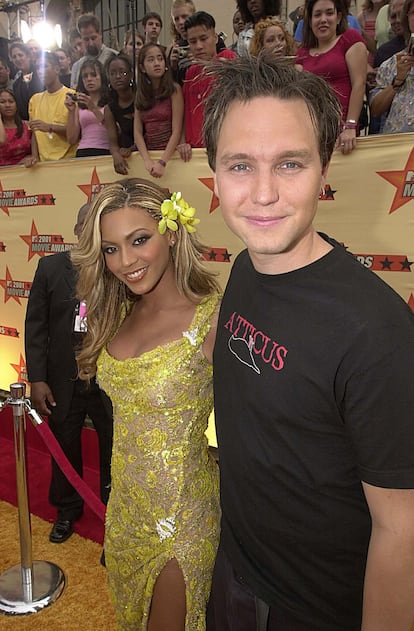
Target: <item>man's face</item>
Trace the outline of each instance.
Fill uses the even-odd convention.
[[[70,57],[66,56],[65,52],[60,50],[55,53],[59,60],[60,69],[61,73],[67,74],[70,70]]]
[[[102,47],[102,34],[95,30],[94,26],[88,26],[80,30],[80,31],[85,53],[91,56],[98,56],[100,51]]]
[[[401,12],[404,4],[404,0],[395,0],[390,3],[389,14],[389,18],[390,26],[392,31],[395,36],[403,34],[403,30],[401,24]]]
[[[197,25],[187,29],[187,38],[190,50],[195,60],[210,61],[216,54],[217,35],[213,29],[209,29],[203,25]]]
[[[37,70],[39,77],[43,84],[47,88],[54,84],[59,74],[59,67],[53,65],[48,62],[44,62],[37,65]]]
[[[180,34],[181,38],[185,40],[187,36],[185,27],[184,27],[186,19],[190,16],[193,12],[192,8],[188,5],[183,6],[178,8],[173,8],[171,12],[172,19],[175,27],[178,33]]]
[[[246,244],[255,267],[259,272],[271,274],[284,273],[301,267],[309,262],[307,258],[314,234],[312,223],[317,207],[319,194],[324,182],[327,168],[322,169],[316,134],[305,102],[300,100],[285,101],[271,96],[256,98],[246,103],[236,101],[231,104],[222,124],[218,140],[216,162],[216,171],[214,175],[215,191],[220,201],[224,219],[229,228]]]
[[[145,29],[146,41],[148,43],[150,42],[157,43],[161,29],[161,25],[159,21],[155,18],[150,18],[146,23]]]

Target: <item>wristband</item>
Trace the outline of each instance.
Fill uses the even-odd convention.
[[[356,131],[358,127],[358,124],[354,121],[347,121],[343,124],[342,129],[342,131],[348,130],[352,130]]]
[[[166,163],[163,159],[159,159],[158,162],[162,166],[165,168],[166,167]]]

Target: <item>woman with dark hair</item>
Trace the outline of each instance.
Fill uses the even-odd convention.
[[[355,148],[358,129],[358,122],[364,98],[367,69],[367,50],[362,36],[354,29],[348,28],[346,16],[347,12],[342,0],[308,0],[305,6],[303,47],[298,50],[296,61],[305,70],[323,77],[333,88],[342,106],[342,129],[339,140],[340,149],[344,154],[348,154]]]
[[[147,170],[153,177],[162,177],[167,163],[176,149],[180,139],[183,126],[184,104],[181,88],[178,84],[174,82],[170,71],[167,67],[165,51],[160,45],[147,44],[142,47],[139,56],[139,69],[137,81],[136,106],[134,121],[134,132],[135,144],[143,159]],[[149,150],[163,150],[162,158],[154,162],[149,155]]]
[[[237,8],[242,18],[247,26],[239,33],[237,48],[237,52],[239,55],[246,54],[249,50],[251,40],[254,34],[254,26],[261,20],[267,17],[276,17],[280,15],[280,0],[237,0]]]
[[[31,155],[31,133],[27,123],[22,121],[17,109],[17,105],[15,97],[13,93],[10,89],[2,89],[0,92],[0,166],[13,165],[22,163],[26,166],[31,166],[36,162],[35,158]]]
[[[383,130],[385,134],[414,132],[414,110],[413,106],[414,98],[414,0],[405,0],[401,13],[401,24],[407,47],[382,63],[378,71],[376,79],[376,88],[370,93],[371,100],[370,105],[372,114],[378,116],[387,113],[386,119]]]
[[[97,59],[88,59],[81,65],[77,93],[73,95],[68,93],[65,100],[65,104],[69,112],[67,127],[67,140],[72,145],[79,141],[76,157],[110,155],[110,146],[108,133],[105,124],[104,108],[108,101],[108,94],[107,81],[102,64]]]
[[[133,67],[130,58],[126,55],[121,53],[110,58],[106,64],[105,68],[109,83],[109,101],[105,108],[104,115],[109,137],[111,153],[113,157],[115,171],[122,174],[127,174],[127,164],[125,159],[129,157],[134,149],[134,111],[135,89],[133,78],[134,74]]]
[[[24,44],[20,42],[13,42],[10,47],[9,52],[9,56],[17,71],[16,75],[13,82],[13,91],[15,96],[19,114],[22,120],[29,120],[28,107],[29,101],[32,95],[43,91],[44,87],[37,73],[31,54],[30,49]]]
[[[66,95],[65,104],[69,111],[69,115],[66,130],[67,141],[72,145],[79,143],[76,153],[76,158],[83,158],[93,156],[105,156],[112,155],[115,171],[126,176],[127,170],[125,161],[119,152],[119,146],[111,146],[109,138],[111,134],[113,139],[116,135],[116,129],[114,121],[109,119],[107,106],[109,98],[107,80],[103,66],[97,59],[87,59],[81,66],[79,74],[78,93]]]

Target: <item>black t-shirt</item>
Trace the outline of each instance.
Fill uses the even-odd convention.
[[[307,629],[317,631],[360,631],[364,575],[371,520],[360,480],[375,486],[394,488],[414,488],[414,441],[412,367],[414,352],[414,314],[396,293],[340,246],[309,266],[284,274],[272,276],[256,273],[246,250],[240,254],[234,264],[220,312],[214,358],[215,410],[220,459],[222,508],[222,544],[235,570],[260,598],[293,612]]]

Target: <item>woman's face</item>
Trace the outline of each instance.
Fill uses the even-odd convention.
[[[144,44],[143,40],[139,34],[135,34],[135,57],[137,60],[139,53],[140,50]],[[132,37],[130,37],[126,43],[125,46],[125,53],[132,59],[133,54]]]
[[[245,25],[245,24],[243,20],[239,11],[236,11],[233,17],[233,30],[236,35],[240,35],[238,34],[244,29]]]
[[[268,50],[276,57],[287,56],[287,43],[285,35],[282,29],[279,26],[273,25],[267,28],[264,35],[263,42],[263,49]]]
[[[129,86],[132,79],[132,74],[131,70],[125,61],[121,59],[116,59],[112,61],[108,69],[108,77],[110,85],[113,90],[125,90]]]
[[[318,41],[329,41],[336,37],[336,32],[337,26],[341,19],[341,14],[337,12],[336,8],[332,0],[318,0],[314,5],[311,18],[311,28],[314,35]]]
[[[186,40],[186,31],[184,27],[185,22],[187,18],[193,14],[194,12],[191,6],[187,4],[176,8],[172,8],[171,15],[175,28],[180,35],[182,39]]]
[[[18,47],[13,47],[10,54],[11,59],[17,70],[21,70],[24,74],[30,72],[31,64],[32,62],[31,57]]]
[[[133,207],[125,207],[101,216],[101,238],[102,250],[108,270],[131,290],[135,295],[145,295],[162,289],[166,282],[174,282],[174,268],[170,252],[172,238],[169,232],[161,236],[158,230],[158,222],[144,209]]]
[[[254,21],[256,22],[265,17],[264,0],[247,0],[247,8],[253,17]]]
[[[102,82],[101,77],[94,67],[87,66],[82,72],[81,75],[85,88],[88,94],[99,92],[102,86]]]
[[[0,114],[3,119],[13,119],[16,113],[17,109],[16,101],[12,95],[5,91],[1,91],[0,94]]]
[[[147,75],[150,79],[160,79],[164,74],[166,70],[166,66],[163,54],[158,46],[153,46],[146,51],[142,66],[142,69]]]

